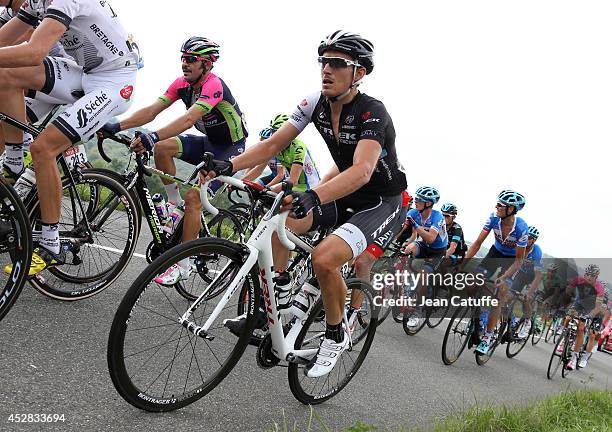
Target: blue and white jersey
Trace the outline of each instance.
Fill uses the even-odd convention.
[[[484,224],[483,229],[488,232],[492,230],[495,237],[494,247],[503,255],[515,257],[516,255],[516,248],[525,247],[527,246],[528,234],[528,225],[521,217],[515,217],[514,225],[508,235],[505,239],[502,237],[501,218],[492,213]]]
[[[529,273],[535,270],[543,270],[542,260],[542,256],[543,256],[541,248],[536,244],[534,244],[531,250],[523,261],[520,271],[524,273]]]
[[[441,212],[437,210],[432,210],[428,219],[423,222],[421,213],[416,209],[411,209],[407,215],[407,219],[411,219],[419,226],[421,226],[428,231],[432,228],[439,233],[433,242],[428,244],[429,247],[434,249],[443,248],[447,248],[448,242],[448,235],[446,231],[446,227],[444,218]]]

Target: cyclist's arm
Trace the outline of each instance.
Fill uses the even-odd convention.
[[[525,256],[526,252],[526,247],[516,247],[516,255],[513,264],[499,277],[503,280],[510,278],[521,268],[522,262]]]
[[[414,230],[426,243],[430,244],[434,242],[439,233],[436,227],[431,226],[428,231],[424,227],[420,226],[415,226],[415,230]]]
[[[303,170],[303,164],[293,163],[290,170],[289,177],[289,181],[291,181],[294,185],[298,183],[301,174]]]
[[[470,246],[468,250],[465,255],[464,262],[472,258],[476,255],[490,231],[486,230],[482,230],[477,239]]]
[[[195,125],[195,124],[201,117],[211,111],[208,110],[204,110],[198,105],[195,104],[189,108],[186,113],[181,116],[164,127],[156,131],[160,141],[177,136]]]
[[[285,169],[281,164],[277,165],[277,175],[272,179],[268,185],[269,186],[277,185],[279,183],[284,180],[285,176]],[[281,190],[280,186],[276,188],[271,189],[276,192],[278,192]]]
[[[597,301],[595,308],[592,310],[591,311],[589,314],[590,317],[593,318],[603,313],[605,309],[604,310],[603,304],[600,300],[600,298],[598,298]]]
[[[528,291],[528,296],[533,296],[537,289],[540,284],[542,277],[542,271],[539,269],[534,269],[535,275],[534,279],[530,285],[530,287]]]
[[[5,24],[0,27],[0,47],[4,47],[18,44],[29,39],[33,33],[33,26],[26,23],[19,18],[13,17]]]
[[[242,177],[242,181],[243,180],[253,181],[254,180],[261,175],[267,165],[267,163],[262,163],[251,169]]]
[[[158,98],[154,103],[146,107],[140,109],[136,111],[132,114],[126,118],[120,121],[120,130],[124,130],[133,128],[141,126],[146,124],[152,121],[163,111],[170,106],[163,102]]]
[[[337,165],[334,164],[332,168],[325,174],[319,183],[319,185],[323,184],[337,176],[340,172],[337,166]]]
[[[455,251],[458,245],[458,243],[454,241],[452,241],[449,246],[446,253],[445,258],[449,258]]]
[[[284,149],[299,135],[299,130],[288,122],[281,126],[281,128],[270,137],[250,147],[242,154],[232,159],[232,164],[235,171],[253,167],[263,163],[267,163],[272,157],[279,153]]]
[[[49,18],[45,18],[32,34],[29,42],[25,44],[0,48],[0,67],[10,68],[34,66],[40,65],[51,49],[67,30],[66,26],[55,19]],[[16,19],[11,19],[0,31],[2,31]],[[27,30],[30,26],[26,24],[24,28],[21,24],[19,28]]]
[[[377,163],[381,153],[381,144],[377,141],[369,139],[361,139],[358,143],[353,158],[353,165],[330,180],[326,183],[317,185],[313,190],[317,193],[322,204],[334,201],[334,200],[348,195],[356,191],[369,182]]]

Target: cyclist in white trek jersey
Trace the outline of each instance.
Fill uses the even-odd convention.
[[[23,91],[31,89],[41,93],[60,104],[71,104],[33,143],[31,149],[36,171],[36,183],[41,206],[42,233],[39,244],[34,249],[29,274],[34,275],[48,267],[65,263],[65,254],[60,249],[58,226],[61,200],[61,186],[56,156],[79,141],[89,139],[110,119],[128,110],[132,102],[137,68],[140,58],[133,42],[119,20],[117,14],[107,1],[85,0],[26,0],[17,15],[0,29],[0,38],[8,46],[35,27],[28,43],[0,48],[0,82],[4,83],[0,105],[0,111],[10,108],[14,111],[24,111]],[[49,52],[58,41],[72,59],[48,56]]]

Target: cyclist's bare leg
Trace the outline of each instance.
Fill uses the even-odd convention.
[[[284,270],[287,268],[290,255],[290,251],[281,244],[276,233],[273,233],[272,238],[272,245],[273,261],[275,269],[280,270]],[[312,212],[302,219],[296,219],[289,217],[287,218],[286,225],[290,230],[297,234],[302,234],[307,232],[311,229],[313,221]]]
[[[25,122],[26,118],[24,95],[24,90],[31,89],[39,90],[44,86],[45,80],[45,70],[43,64],[32,67],[14,68],[0,69],[0,83],[2,83],[0,90],[0,111],[15,118],[20,121]],[[5,142],[14,143],[21,143],[23,140],[23,132],[19,129],[6,124],[3,124]]]
[[[425,272],[423,269],[421,272],[421,276],[418,280],[417,286],[415,290],[418,296],[417,300],[417,304],[421,304],[423,298],[426,293],[425,290],[425,286],[422,281],[425,277]],[[418,256],[419,251],[419,247],[417,243],[411,242],[404,250],[405,253],[410,254],[414,257]]]
[[[591,330],[589,335],[589,339],[587,343],[586,352],[591,353],[595,344],[599,341],[601,334],[601,332],[595,332]]]
[[[201,219],[202,205],[199,190],[192,187],[185,196],[185,212],[183,222],[183,226],[182,241],[185,242],[196,239],[201,228]]]
[[[321,242],[314,250],[312,254],[312,264],[320,285],[322,293],[323,303],[325,308],[327,325],[336,325],[341,323],[344,315],[344,304],[346,296],[346,285],[340,271],[342,265],[352,259],[353,255],[352,249],[344,240],[339,237],[334,235],[330,235]]]
[[[367,282],[370,282],[370,274],[373,266],[377,258],[368,251],[366,251],[361,254],[355,259],[354,264],[355,272],[357,277]]]
[[[31,148],[31,152],[36,174],[38,195],[40,201],[41,213],[41,219],[43,223],[48,224],[58,223],[60,216],[60,212],[62,189],[59,171],[56,160],[57,155],[69,148],[71,144],[70,140],[55,126],[51,124],[33,141]]]
[[[574,353],[579,353],[582,347],[584,341],[584,337],[585,325],[586,323],[581,320],[579,322],[574,349]]]
[[[179,148],[177,138],[173,137],[165,140],[160,141],[155,145],[154,152],[155,166],[160,170],[171,175],[176,175],[176,166],[174,160],[178,153]],[[174,183],[170,180],[162,178],[160,179],[164,185],[168,185]]]
[[[490,313],[488,318],[487,329],[488,332],[493,332],[499,321],[501,316],[501,310],[503,305],[508,301],[507,296],[507,288],[500,287],[498,293],[498,297],[499,301],[498,301],[496,306],[491,306]]]
[[[368,251],[365,251],[357,257],[354,262],[355,273],[358,278],[365,281],[369,283],[371,282],[371,271],[373,266],[377,259],[377,258]],[[359,308],[363,301],[364,297],[363,292],[359,290],[355,290],[351,295],[351,304],[355,309]]]

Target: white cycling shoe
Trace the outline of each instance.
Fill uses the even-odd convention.
[[[178,264],[174,264],[169,268],[162,274],[155,278],[155,282],[161,285],[167,286],[171,286],[182,280],[188,279],[192,272],[191,266],[184,268]]]
[[[319,346],[319,350],[314,358],[304,370],[305,375],[311,378],[315,378],[324,376],[330,373],[336,364],[341,355],[347,348],[349,344],[349,336],[345,329],[343,341],[338,343],[331,339],[324,338]]]
[[[591,353],[582,353],[579,358],[578,365],[578,367],[583,368],[585,368],[586,367],[591,356]]]
[[[530,321],[525,321],[522,326],[520,331],[517,336],[520,339],[524,339],[528,337],[531,329],[531,321],[529,320]]]

